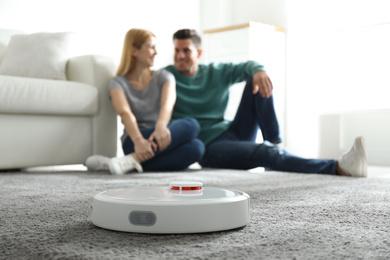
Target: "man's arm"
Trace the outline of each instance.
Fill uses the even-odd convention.
[[[252,75],[253,78],[253,95],[258,93],[265,98],[269,98],[272,94],[273,87],[272,83],[270,79],[265,71],[264,66],[255,61],[248,61],[241,63],[236,64],[234,63],[222,63],[218,65],[224,73],[224,77],[229,81],[228,84],[239,82],[245,80]]]

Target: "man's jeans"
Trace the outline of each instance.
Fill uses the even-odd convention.
[[[182,118],[171,122],[168,127],[171,132],[171,143],[164,151],[155,153],[155,157],[141,164],[145,171],[154,171],[183,170],[193,163],[199,161],[203,156],[205,149],[204,144],[199,139],[195,139],[200,130],[199,122],[192,118]],[[127,137],[122,145],[123,150],[126,155],[134,152],[134,145],[131,139]],[[152,128],[143,128],[139,129],[146,140],[154,132],[154,127]]]
[[[205,154],[200,163],[203,167],[238,169],[249,169],[257,167],[264,167],[272,170],[308,173],[313,173],[336,174],[336,169],[337,161],[333,160],[311,159],[306,159],[290,154],[283,149],[273,144],[281,141],[278,123],[276,118],[272,95],[269,99],[261,97],[260,94],[252,95],[252,78],[248,79],[243,94],[242,99],[235,118],[229,129],[207,145]],[[254,143],[259,127],[263,135],[264,143],[260,144]]]

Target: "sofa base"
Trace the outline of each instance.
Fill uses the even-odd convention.
[[[0,120],[1,124],[0,131],[0,169],[9,169],[39,166],[74,164],[83,164],[85,160],[93,151],[91,134],[92,130],[92,117],[45,116],[17,115],[8,115],[0,114]]]

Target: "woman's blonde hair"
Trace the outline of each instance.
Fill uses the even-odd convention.
[[[134,48],[141,48],[142,45],[146,40],[156,36],[152,32],[142,29],[130,29],[126,34],[124,41],[121,59],[117,72],[117,76],[122,76],[133,70],[135,66],[135,60],[132,55]]]

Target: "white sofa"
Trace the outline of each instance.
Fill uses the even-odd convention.
[[[71,57],[67,62],[65,74],[68,80],[57,80],[4,75],[0,75],[0,170],[9,169],[16,169],[37,166],[76,164],[83,164],[88,156],[95,154],[110,156],[116,156],[117,148],[117,117],[112,107],[109,99],[108,84],[115,72],[115,65],[112,59],[108,57],[93,55]],[[0,66],[4,59],[6,48],[12,35],[19,32],[0,28]]]

